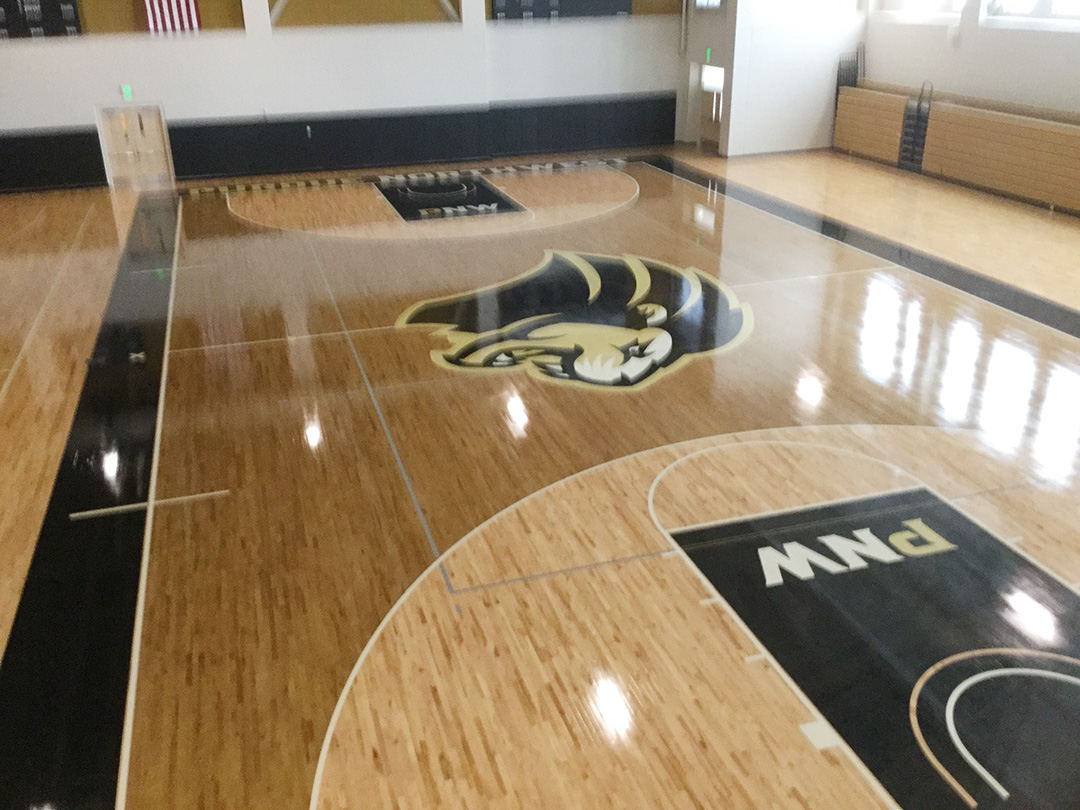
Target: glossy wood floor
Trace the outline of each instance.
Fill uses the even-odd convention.
[[[0,240],[0,450],[3,460],[0,470],[0,637],[5,644],[85,375],[86,358],[90,355],[113,281],[125,234],[122,214],[119,229],[108,192],[99,190],[0,197],[0,221],[12,224]]]
[[[672,150],[677,157],[707,172],[916,249],[952,262],[1043,297],[1080,309],[1080,275],[1076,273],[1080,244],[1080,217],[1058,212],[829,151],[775,156],[740,158],[730,161],[684,148]]]
[[[200,196],[184,202],[156,494],[154,517],[126,801],[127,808],[727,807],[816,808],[895,807],[844,745],[818,750],[800,728],[819,718],[713,596],[667,534],[676,527],[926,485],[1070,583],[1080,582],[1080,550],[1072,529],[1080,515],[1080,340],[644,165],[500,182],[537,212],[527,228],[463,221],[462,233],[387,234],[385,216],[355,198],[369,192],[336,188]],[[504,283],[536,267],[547,250],[647,258],[719,279],[754,319],[750,335],[729,350],[695,356],[648,386],[612,391],[526,375],[523,369],[471,371],[434,363],[431,354],[450,347],[435,327],[395,325],[416,303]],[[104,192],[0,198],[18,228],[2,245],[4,388],[0,408],[5,450],[0,639],[7,633],[119,250],[115,215]],[[815,155],[762,161],[751,170],[706,159],[700,165],[806,205],[813,194],[831,216],[879,217],[879,233],[933,252],[947,246],[938,228],[907,228],[901,190],[858,191],[884,170]],[[1026,227],[1044,214],[1019,207],[1016,235],[1034,275],[1056,280],[1038,290],[1071,305],[1075,273],[1059,251],[1076,223],[1056,216],[1043,230]],[[981,229],[986,208],[1014,205],[935,185],[932,193],[959,228]],[[965,254],[939,254],[991,275],[1001,251],[977,236]],[[861,203],[842,209],[843,186]]]

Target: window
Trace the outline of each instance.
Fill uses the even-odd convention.
[[[934,15],[959,13],[963,10],[966,0],[881,0],[879,8],[882,10],[900,12],[916,16],[930,16]]]
[[[988,0],[987,9],[988,16],[996,17],[1063,18],[1069,18],[1080,19],[1080,0]]]

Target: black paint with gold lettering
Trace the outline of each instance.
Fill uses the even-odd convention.
[[[678,532],[674,536],[743,621],[904,810],[961,810],[975,806],[997,810],[1074,810],[1080,803],[1080,635],[1080,596],[925,489],[909,491]]]

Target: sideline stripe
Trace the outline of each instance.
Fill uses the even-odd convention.
[[[16,613],[0,668],[0,807],[112,807],[117,794],[128,717],[124,707],[132,676],[133,642],[145,564],[146,502],[158,424],[164,352],[163,340],[173,278],[167,266],[175,260],[179,202],[174,195],[142,195],[118,266]]]
[[[135,614],[127,693],[116,791],[115,810],[125,810],[129,775],[135,706],[147,585],[150,551],[160,454],[160,448],[169,358],[169,347],[175,298],[176,272],[182,228],[183,200],[179,199],[177,203],[170,286],[165,324],[165,334],[162,346],[162,360],[149,486],[149,494],[140,565],[139,584]]]

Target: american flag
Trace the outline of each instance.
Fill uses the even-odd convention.
[[[149,28],[150,32],[179,32],[199,30],[200,24],[197,0],[145,0]]]

